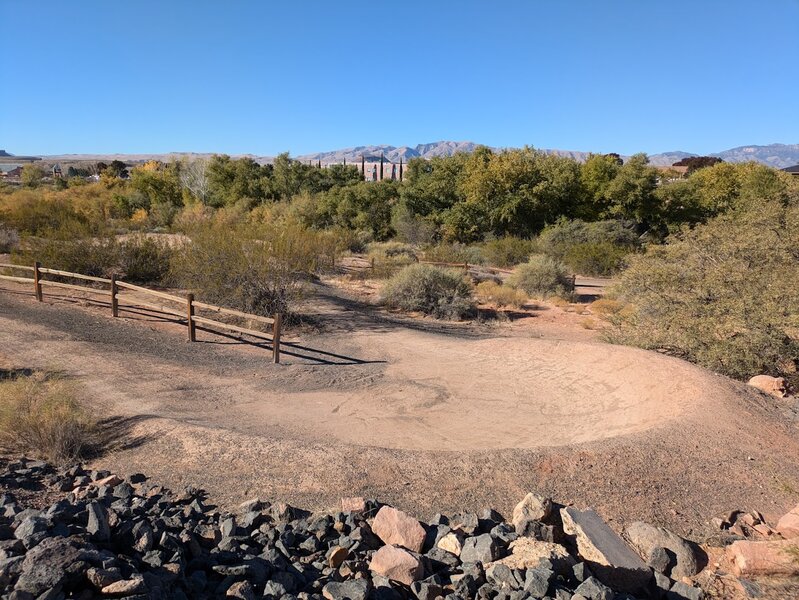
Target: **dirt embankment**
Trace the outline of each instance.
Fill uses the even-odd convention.
[[[324,318],[333,323],[324,334],[296,333],[299,344],[287,345],[282,366],[271,365],[266,349],[201,332],[198,344],[188,344],[183,328],[130,311],[114,321],[102,310],[52,299],[42,304],[6,285],[0,293],[0,355],[11,366],[58,370],[79,378],[99,413],[124,425],[125,441],[97,461],[97,466],[121,472],[146,471],[170,485],[198,484],[230,504],[255,496],[275,498],[311,508],[332,508],[343,494],[378,497],[422,516],[433,510],[470,510],[492,505],[506,511],[531,489],[567,502],[594,507],[610,521],[637,519],[661,523],[687,535],[698,535],[711,516],[733,509],[756,509],[768,514],[782,514],[799,500],[799,444],[796,426],[779,406],[741,385],[672,358],[638,350],[548,335],[549,329],[428,327],[355,311],[345,302],[331,308]]]

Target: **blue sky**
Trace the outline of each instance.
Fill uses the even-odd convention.
[[[745,144],[799,143],[799,0],[740,1],[736,0],[538,0],[493,2],[472,0],[294,2],[173,0],[112,2],[87,0],[72,3],[37,0],[0,0],[0,45],[3,69],[0,79],[0,147],[17,154],[197,151],[271,155],[285,150],[297,154],[367,144],[411,145],[438,140],[467,140],[498,146],[521,146],[628,153],[682,150],[704,153]]]

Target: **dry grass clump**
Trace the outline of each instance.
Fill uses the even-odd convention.
[[[478,284],[475,289],[476,296],[481,303],[494,305],[498,308],[507,307],[520,308],[526,304],[529,300],[528,296],[523,290],[501,285],[493,281],[483,281]]]
[[[76,461],[85,455],[89,449],[95,445],[97,434],[97,425],[92,416],[83,409],[77,399],[74,384],[61,378],[38,373],[28,376],[21,376],[8,379],[0,379],[0,445],[12,451],[31,453],[56,464],[63,464]]]
[[[614,315],[620,312],[625,307],[625,303],[609,298],[600,298],[590,304],[589,308],[593,313],[604,316]]]

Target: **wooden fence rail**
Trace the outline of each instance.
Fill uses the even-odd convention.
[[[196,341],[196,324],[223,329],[262,339],[266,339],[272,341],[272,359],[275,364],[280,363],[280,346],[282,319],[279,313],[272,318],[247,313],[194,300],[194,295],[190,293],[183,297],[118,280],[115,274],[109,279],[42,267],[38,262],[31,266],[0,263],[0,269],[6,269],[32,272],[33,278],[0,274],[0,280],[32,284],[37,301],[43,301],[43,287],[54,287],[110,297],[113,318],[119,316],[119,306],[138,306],[180,318],[187,322],[188,337],[191,342]],[[272,334],[231,324],[197,315],[195,310],[202,310],[249,320],[270,325]],[[179,304],[182,308],[144,302],[129,294],[121,294],[120,289],[147,294]],[[110,289],[103,289],[44,279],[41,275],[52,275],[108,285]]]

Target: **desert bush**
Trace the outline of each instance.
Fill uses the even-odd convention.
[[[382,297],[387,306],[407,311],[416,311],[442,319],[462,319],[474,313],[474,307],[471,285],[460,272],[422,264],[413,264],[402,269],[387,281],[383,289]]]
[[[599,276],[610,276],[620,271],[624,266],[626,257],[630,254],[630,249],[608,242],[587,242],[573,245],[567,248],[563,254],[563,262],[573,271],[584,275]]]
[[[625,308],[625,303],[609,298],[600,298],[589,305],[590,310],[594,313],[605,316],[613,315],[618,313]]]
[[[537,240],[538,251],[563,262],[574,271],[585,275],[608,276],[616,273],[623,267],[625,256],[640,249],[642,243],[633,228],[633,223],[616,220],[609,220],[586,223],[580,220],[563,220],[544,229]]]
[[[424,247],[424,259],[428,261],[435,262],[455,263],[484,264],[484,259],[480,248],[476,246],[459,243],[440,243],[435,245]]]
[[[19,234],[15,229],[7,228],[0,226],[0,253],[9,253],[13,250],[16,249],[19,243]]]
[[[780,201],[761,201],[757,207],[741,213],[733,212],[713,219],[680,236],[673,236],[665,246],[649,248],[646,254],[632,258],[629,268],[623,273],[614,293],[619,300],[631,305],[610,318],[614,326],[607,334],[611,341],[666,351],[727,375],[744,379],[759,373],[781,374],[782,366],[799,357],[799,204],[787,207]]]
[[[170,262],[173,251],[168,242],[156,240],[142,235],[137,235],[118,243],[118,264],[122,276],[128,281],[140,283],[160,283],[165,279],[170,267]]]
[[[368,255],[377,258],[385,258],[383,259],[395,258],[404,259],[413,262],[417,260],[416,252],[413,246],[399,242],[376,242],[368,245],[367,249]]]
[[[535,249],[535,242],[532,240],[508,236],[487,241],[479,248],[486,264],[498,267],[511,267],[526,261]]]
[[[33,453],[44,459],[58,464],[71,463],[83,457],[96,441],[96,425],[94,419],[78,402],[74,386],[67,380],[36,374],[10,379],[0,379],[0,443],[10,451],[17,452]]]
[[[492,281],[483,281],[478,284],[475,289],[475,293],[480,302],[487,304],[493,304],[498,308],[507,307],[520,308],[526,304],[529,300],[528,296],[523,290],[499,284]]]
[[[16,262],[31,264],[38,260],[43,266],[98,277],[108,277],[118,268],[119,254],[119,245],[112,237],[93,238],[81,237],[82,233],[71,235],[68,228],[52,232],[50,237],[28,238],[25,248],[18,251],[14,256]]]
[[[315,271],[319,255],[325,251],[328,241],[323,234],[295,226],[240,226],[234,229],[224,226],[211,225],[193,230],[190,242],[175,250],[170,265],[170,279],[179,285],[194,290],[199,299],[256,314],[271,316],[277,312],[288,313],[292,302],[300,292],[300,282]]]
[[[551,296],[567,297],[573,290],[573,279],[564,264],[548,256],[542,255],[533,255],[527,262],[517,266],[514,272],[507,280],[508,285],[522,290],[532,296],[540,296],[545,298]]]
[[[393,207],[391,225],[396,234],[397,239],[410,244],[421,245],[432,244],[436,236],[437,231],[435,225],[423,217],[412,213],[405,203],[400,203]]]

